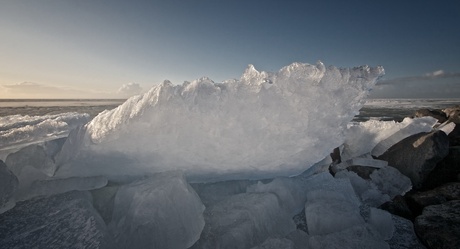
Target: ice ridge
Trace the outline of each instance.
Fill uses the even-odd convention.
[[[83,139],[82,143],[73,143],[65,146],[81,145],[77,154],[78,160],[85,160],[85,165],[92,165],[86,172],[89,176],[97,164],[98,172],[110,172],[116,162],[112,161],[108,165],[101,164],[100,155],[116,155],[124,158],[123,163],[132,165],[116,167],[125,168],[132,173],[138,170],[150,172],[158,172],[174,169],[184,170],[189,177],[213,176],[222,179],[247,178],[258,178],[281,175],[288,176],[300,173],[329,154],[331,150],[344,142],[344,133],[348,123],[363,105],[366,97],[378,78],[384,74],[383,67],[362,66],[353,68],[326,67],[321,61],[314,65],[303,63],[294,63],[282,68],[277,72],[257,71],[253,65],[249,65],[240,79],[228,80],[222,83],[216,83],[206,77],[178,85],[165,81],[144,94],[132,97],[115,109],[101,113],[86,125],[78,137]],[[90,161],[97,157],[96,163]]]

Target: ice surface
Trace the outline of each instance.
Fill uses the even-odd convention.
[[[83,132],[81,148],[74,148],[73,152],[79,150],[78,160],[85,160],[88,167],[68,174],[91,174],[97,163],[91,160],[97,158],[98,164],[102,155],[118,155],[127,158],[121,164],[129,163],[129,172],[143,171],[156,172],[174,169],[184,169],[189,177],[210,180],[212,175],[219,180],[242,178],[263,178],[280,175],[287,176],[298,174],[310,166],[326,157],[332,149],[342,144],[344,137],[343,133],[347,124],[364,104],[364,99],[379,76],[383,75],[383,68],[365,66],[349,69],[341,69],[334,67],[326,67],[320,62],[315,65],[295,63],[285,67],[274,73],[257,71],[253,66],[249,66],[240,79],[216,83],[206,77],[179,85],[174,85],[167,81],[154,87],[143,95],[133,97],[117,108],[100,114],[87,124]],[[111,167],[117,168],[117,172],[123,168],[116,165],[116,160],[96,167],[107,167],[106,172],[113,171]]]
[[[365,122],[355,123],[350,123],[346,132],[346,136],[344,144],[344,149],[342,153],[342,160],[347,160],[372,152],[372,155],[380,154],[384,152],[394,144],[411,135],[421,132],[431,131],[432,127],[436,124],[437,120],[431,117],[424,117],[420,118],[406,118],[400,123],[393,121],[384,121],[370,120]]]
[[[53,115],[35,116],[9,115],[11,116],[0,117],[0,151],[15,148],[19,148],[31,143],[35,143],[49,140],[61,137],[67,136],[70,131],[79,125],[83,125],[89,121],[89,115],[71,112],[72,113],[66,113]]]
[[[260,245],[252,248],[253,249],[295,249],[295,243],[290,240],[283,238],[284,239],[274,238],[269,238]]]
[[[350,166],[365,166],[377,168],[381,168],[387,166],[388,162],[382,160],[378,160],[369,158],[365,158],[357,157],[358,158],[353,158],[342,162],[338,164],[333,166],[333,170],[337,172],[337,171],[345,169]]]
[[[171,172],[158,173],[148,178],[136,181],[127,185],[121,186],[116,194],[114,202],[112,220],[109,226],[114,235],[116,243],[122,248],[176,248],[181,249],[190,247],[197,241],[204,226],[204,220],[203,215],[204,207],[196,193],[186,181],[182,173],[177,171]]]
[[[376,185],[381,192],[390,196],[391,199],[398,195],[403,195],[407,192],[412,189],[412,184],[409,178],[401,173],[397,169],[390,166],[382,168],[371,173],[370,177],[372,182]]]

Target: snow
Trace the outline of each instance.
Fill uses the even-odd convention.
[[[168,81],[154,87],[145,94],[132,97],[117,108],[101,113],[85,126],[78,138],[84,141],[64,146],[77,153],[76,160],[83,160],[86,168],[80,167],[78,172],[65,170],[66,174],[80,174],[93,175],[97,172],[108,174],[115,172],[137,174],[157,172],[174,169],[184,170],[188,178],[203,181],[260,178],[296,175],[326,157],[332,149],[342,144],[347,124],[362,106],[369,91],[384,71],[382,67],[364,66],[353,68],[326,67],[319,61],[316,65],[294,63],[275,72],[259,72],[251,64],[239,79],[216,83],[206,77],[180,85],[174,85]],[[109,155],[125,158],[101,164],[100,158]],[[121,172],[125,166],[130,169]]]

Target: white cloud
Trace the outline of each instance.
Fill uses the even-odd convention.
[[[381,80],[376,84],[380,85],[387,85],[396,84],[407,83],[417,81],[421,81],[438,79],[453,78],[460,78],[460,73],[452,73],[446,72],[443,70],[438,70],[433,72],[427,73],[423,75],[417,76],[413,76],[403,77],[392,79],[385,80],[385,79]]]
[[[124,84],[118,89],[117,94],[122,97],[130,97],[141,93],[143,89],[142,88],[139,84],[135,83],[126,83],[128,84]]]
[[[105,92],[95,92],[97,91],[78,89],[69,87],[57,86],[43,84],[32,82],[22,82],[15,84],[11,84],[1,85],[2,93],[0,93],[0,98],[52,98],[56,99],[63,98],[61,99],[70,98],[112,98],[113,94]]]

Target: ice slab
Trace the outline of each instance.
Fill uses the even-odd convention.
[[[260,245],[252,248],[253,249],[281,249],[279,248],[286,249],[296,249],[294,242],[285,238],[269,238]]]
[[[378,160],[374,159],[357,157],[358,158],[353,158],[342,162],[333,166],[333,170],[336,172],[340,170],[344,170],[350,166],[365,166],[377,168],[381,168],[387,166],[388,164],[389,163],[383,160]]]
[[[174,85],[167,81],[154,87],[143,95],[132,97],[115,109],[101,113],[86,125],[80,138],[84,142],[65,145],[71,147],[70,151],[79,152],[76,156],[79,160],[85,160],[87,167],[79,167],[79,172],[67,172],[71,174],[92,174],[96,167],[103,168],[105,172],[117,172],[121,174],[137,172],[158,172],[174,169],[185,170],[188,178],[202,180],[223,180],[243,178],[254,178],[261,179],[276,176],[289,176],[299,174],[307,168],[326,157],[334,148],[342,144],[347,124],[364,104],[364,100],[377,79],[384,73],[383,68],[363,66],[354,68],[325,67],[323,63],[319,62],[315,65],[294,63],[281,69],[277,72],[260,72],[250,65],[240,79],[216,83],[206,77],[179,85]],[[124,160],[114,160],[100,165],[100,159],[108,155],[124,157]],[[129,168],[124,172],[120,172],[124,167]],[[129,166],[123,165],[129,161]]]
[[[376,231],[378,231],[384,240],[388,240],[392,238],[394,234],[395,228],[393,220],[391,214],[384,210],[379,209],[375,208],[370,208],[370,214],[368,222]]]
[[[15,203],[15,201],[13,198],[14,194],[18,187],[18,180],[16,176],[9,170],[4,162],[0,160],[0,214],[14,207]]]
[[[353,226],[364,224],[364,219],[361,217],[357,203],[350,202],[345,196],[340,193],[326,190],[316,190],[308,192],[307,201],[305,205],[305,212],[308,230],[309,235],[324,235],[341,231]]]
[[[101,188],[107,185],[108,181],[106,177],[100,176],[95,176],[93,177],[83,177],[61,178],[63,179],[55,178],[51,178],[44,180],[37,180],[32,182],[28,188],[23,188],[14,196],[18,200],[25,200],[33,198],[33,197],[59,194],[76,190],[80,191],[91,190]]]
[[[296,229],[291,216],[287,215],[282,208],[276,195],[271,193],[244,193],[233,195],[214,205],[207,207],[205,213],[206,224],[200,239],[192,248],[196,249],[245,248],[250,248],[258,245],[270,237],[283,237]]]
[[[392,199],[398,195],[403,195],[410,190],[411,190],[412,186],[411,180],[406,176],[401,173],[397,169],[390,166],[382,168],[371,173],[370,177],[372,181],[382,193],[386,194]]]
[[[181,249],[190,247],[198,240],[204,226],[203,212],[205,208],[196,193],[186,181],[182,173],[177,171],[158,173],[150,177],[120,187],[117,192],[114,201],[112,220],[109,226],[110,230],[114,235],[116,243],[121,248],[174,248]]]
[[[53,176],[55,171],[57,167],[52,158],[48,155],[43,147],[39,145],[30,145],[25,147],[14,153],[8,155],[5,162],[13,173],[17,176],[20,176],[22,169],[27,166],[31,166],[39,170],[48,176]]]

